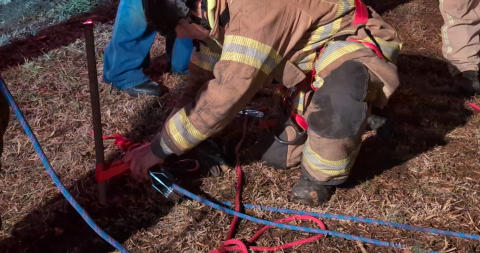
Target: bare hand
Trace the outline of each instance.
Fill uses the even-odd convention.
[[[124,156],[123,161],[126,163],[130,163],[130,170],[132,175],[135,180],[140,181],[148,181],[148,170],[155,165],[163,163],[163,159],[158,158],[151,150],[151,146],[149,142],[130,151]]]

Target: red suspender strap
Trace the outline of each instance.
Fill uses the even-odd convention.
[[[368,20],[368,10],[366,5],[360,0],[355,0],[355,17],[353,21],[353,25],[357,25],[366,24]],[[382,59],[386,59],[385,58],[382,53],[376,45],[372,43],[364,41],[353,40],[349,40],[349,41],[353,41],[361,43],[373,50],[377,55],[379,57]]]
[[[347,40],[349,41],[361,43],[368,47],[376,53],[379,58],[384,59],[386,58],[384,56],[378,47],[374,44],[369,42],[357,40]]]
[[[353,25],[366,24],[368,19],[368,10],[365,4],[360,0],[355,0],[355,17],[353,21]]]
[[[299,126],[306,131],[308,130],[308,124],[304,117],[303,116],[292,111],[291,116],[298,125]]]

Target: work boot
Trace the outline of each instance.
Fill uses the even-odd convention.
[[[470,71],[466,71],[462,72],[455,76],[455,81],[465,95],[469,96],[473,96],[480,93],[480,88],[479,75],[477,71],[469,70]]]
[[[160,96],[164,93],[162,88],[161,85],[154,81],[150,80],[148,81],[143,83],[135,86],[126,90],[129,95],[133,97],[137,97],[140,95]]]
[[[290,197],[292,201],[298,202],[312,206],[317,206],[323,203],[328,201],[333,194],[335,190],[335,186],[328,185],[324,185],[319,181],[310,176],[306,170],[302,168],[302,174],[298,182],[292,188]]]

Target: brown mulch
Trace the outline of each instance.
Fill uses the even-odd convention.
[[[480,234],[480,127],[480,115],[465,104],[468,99],[462,96],[452,84],[446,65],[440,54],[441,42],[439,32],[442,20],[439,14],[437,1],[421,0],[368,1],[382,13],[387,21],[397,28],[404,42],[403,51],[399,58],[398,66],[402,84],[385,110],[396,130],[392,140],[385,140],[372,133],[367,134],[349,183],[338,188],[329,202],[315,209],[288,201],[289,190],[299,176],[299,170],[276,171],[250,157],[256,142],[263,134],[251,126],[241,157],[245,175],[244,202],[313,211],[366,217],[426,227]],[[109,203],[104,206],[100,205],[93,173],[95,159],[91,129],[88,81],[81,28],[77,20],[56,29],[47,28],[41,38],[22,41],[0,49],[0,67],[3,76],[63,183],[100,226],[133,252],[204,252],[217,248],[227,232],[231,217],[187,199],[175,205],[165,200],[148,185],[139,184],[125,176],[108,183]],[[32,147],[15,118],[13,114],[7,130],[0,174],[0,213],[3,224],[0,234],[0,252],[112,252],[112,248],[93,232],[63,198],[44,170]],[[138,141],[148,140],[161,125],[181,91],[185,77],[166,73],[153,75],[154,79],[164,84],[170,92],[159,98],[140,97],[136,99],[112,89],[108,84],[100,83],[103,130],[105,134],[122,133]],[[408,252],[424,252],[429,249],[445,252],[480,252],[480,243],[476,241],[401,230],[388,227],[325,219],[328,229],[408,245]],[[227,170],[219,177],[190,177],[181,183],[198,194],[217,200],[233,200],[236,175],[235,170]],[[328,236],[316,242],[285,251],[290,252],[399,252],[396,250]],[[100,21],[95,28],[99,81],[101,77],[103,50],[111,35],[112,21],[110,14],[97,14]],[[258,245],[273,245],[303,238],[306,234],[273,229],[259,239]],[[258,225],[242,221],[235,237],[245,239],[252,236]],[[239,139],[241,122],[237,120],[222,135],[233,144]],[[284,217],[278,214],[254,210],[247,213],[270,220]],[[162,37],[157,39],[152,56],[161,55],[164,50]],[[105,141],[108,157],[113,157],[115,149],[111,141]],[[480,105],[480,96],[470,99]]]

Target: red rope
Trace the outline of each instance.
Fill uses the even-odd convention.
[[[241,145],[243,142],[246,135],[247,126],[248,120],[249,119],[245,118],[243,126],[243,129],[242,136],[235,148],[236,162],[236,167],[235,167],[237,174],[236,194],[235,197],[235,211],[239,212],[241,207],[241,198],[243,182],[243,173],[240,165],[239,158],[239,153]],[[227,235],[227,240],[231,239],[233,237],[238,221],[238,216],[234,216],[234,217],[230,225],[229,231]]]
[[[477,105],[471,102],[468,102],[469,105],[473,108],[479,111],[480,111],[480,106]]]
[[[264,226],[251,237],[246,244],[238,239],[232,238],[238,223],[238,216],[234,216],[230,225],[226,240],[221,245],[218,249],[210,251],[210,253],[220,253],[238,251],[242,253],[248,253],[249,249],[255,251],[274,251],[281,250],[301,245],[318,240],[323,236],[323,234],[315,235],[307,238],[276,246],[267,247],[261,246],[246,246],[252,244],[266,231],[272,227],[270,226]],[[235,211],[239,212],[241,207],[241,199],[243,180],[243,173],[239,161],[239,152],[241,145],[245,139],[248,120],[244,120],[242,136],[235,149],[237,179],[235,201]],[[304,215],[295,215],[275,221],[281,223],[289,222],[295,220],[307,220],[315,222],[320,228],[325,230],[326,228],[322,221],[312,216]]]
[[[230,239],[223,242],[221,247],[210,252],[211,253],[218,253],[238,251],[242,253],[248,253],[249,249],[253,251],[275,251],[282,250],[293,247],[298,246],[315,241],[321,238],[323,234],[316,235],[303,239],[298,240],[288,243],[276,246],[267,247],[263,246],[246,246],[252,244],[266,231],[272,227],[267,225],[263,227],[258,231],[250,238],[246,244],[240,240],[236,239]],[[287,217],[274,222],[283,223],[289,222],[295,220],[306,220],[315,222],[320,228],[325,230],[326,228],[322,221],[314,217],[306,215],[295,215]]]

